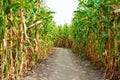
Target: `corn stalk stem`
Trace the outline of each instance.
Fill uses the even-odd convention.
[[[24,25],[20,24],[21,35],[21,39],[20,43],[21,41],[20,45],[20,49],[21,53],[20,58],[21,56],[21,61],[20,68],[19,75],[22,75],[23,63],[23,59],[24,61],[23,56],[23,46],[24,48],[23,39],[23,26]]]
[[[31,44],[29,38],[27,34],[27,29],[25,17],[23,11],[21,11],[21,14],[24,27],[24,32],[26,40],[30,43],[28,44]]]
[[[32,24],[28,27],[26,28],[29,29],[35,26],[36,25],[40,24],[42,22],[40,20]]]

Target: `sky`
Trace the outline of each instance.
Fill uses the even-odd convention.
[[[73,12],[77,9],[78,5],[78,0],[44,0],[47,2],[45,2],[48,7],[50,7],[51,10],[55,12],[57,12],[53,15],[54,17],[54,21],[55,21],[57,25],[61,25],[66,24],[64,23],[70,24],[73,17]]]

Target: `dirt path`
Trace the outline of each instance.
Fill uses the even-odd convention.
[[[95,70],[95,66],[94,68],[89,61],[83,61],[78,58],[73,54],[72,53],[69,49],[58,48],[54,48],[52,53],[47,59],[47,60],[38,65],[38,67],[31,72],[30,71],[29,75],[24,78],[24,80],[101,80],[102,76],[102,74],[99,70]]]

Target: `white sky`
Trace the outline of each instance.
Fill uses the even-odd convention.
[[[55,21],[57,25],[63,25],[65,23],[70,24],[73,17],[73,13],[77,8],[78,4],[78,0],[46,0],[46,6],[47,4],[48,8],[49,6],[52,11],[57,12],[53,15],[54,17],[54,21]]]

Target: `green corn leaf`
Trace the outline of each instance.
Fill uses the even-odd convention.
[[[102,31],[101,34],[104,38],[107,38],[108,36],[108,34]]]
[[[14,27],[13,21],[12,23],[11,19],[8,18],[8,20],[12,27],[13,25]]]
[[[10,13],[10,9],[13,9],[18,10],[18,8],[22,5],[19,3],[15,3],[7,5],[6,9],[5,10],[5,14],[6,14]]]

